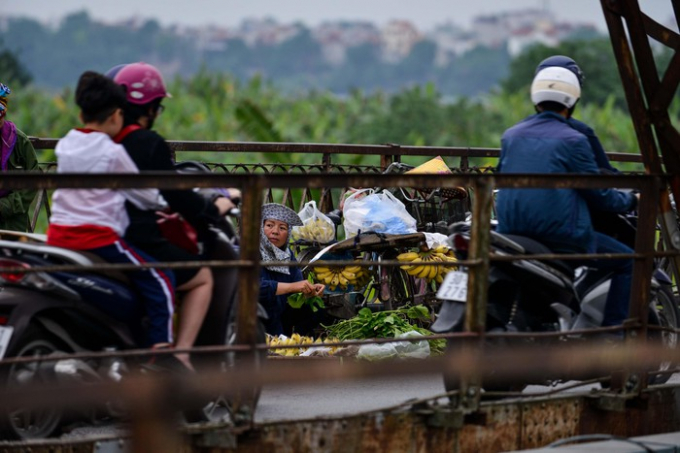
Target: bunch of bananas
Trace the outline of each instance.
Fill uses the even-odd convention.
[[[354,282],[354,286],[359,288],[363,288],[368,284],[371,279],[371,268],[364,266],[352,266],[351,269],[359,268],[355,271],[356,277],[356,281]],[[364,261],[359,258],[354,261],[360,262]]]
[[[297,333],[293,333],[290,338],[284,335],[276,336],[267,335],[267,346],[299,346],[299,347],[280,349],[273,349],[269,351],[273,354],[287,357],[294,356],[298,356],[305,352],[310,347],[318,347],[322,346],[326,343],[336,343],[340,341],[336,338],[327,338],[323,340],[318,337],[316,340],[311,337],[306,336],[302,336]],[[329,355],[331,355],[339,348],[334,346],[335,347],[330,347]]]
[[[344,290],[348,288],[349,285],[357,286],[363,280],[366,270],[360,266],[352,265],[354,266],[333,266],[327,267],[321,266],[317,266],[313,268],[317,281],[326,285],[332,291],[339,287]]]
[[[310,242],[327,243],[333,241],[335,238],[335,229],[333,225],[322,219],[318,218],[316,219],[311,219],[305,222],[304,226],[297,226],[292,229],[291,236],[292,240],[295,241],[302,240]]]
[[[440,246],[434,249],[428,249],[417,252],[409,252],[403,253],[397,256],[397,260],[408,263],[399,267],[411,275],[420,278],[424,278],[429,282],[435,281],[439,284],[443,282],[444,275],[456,267],[448,263],[453,263],[457,261],[452,251],[448,248],[444,246]],[[441,265],[423,265],[423,263],[430,263],[435,262],[447,263]]]

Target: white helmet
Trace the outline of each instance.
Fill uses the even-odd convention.
[[[531,86],[531,99],[534,105],[547,101],[555,102],[565,106],[567,108],[573,107],[579,99],[581,94],[580,85],[577,76],[570,70],[560,67],[548,67],[539,71],[535,76]]]

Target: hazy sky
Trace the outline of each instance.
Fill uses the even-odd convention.
[[[126,19],[138,14],[141,18],[154,18],[164,25],[174,24],[199,25],[213,24],[229,26],[237,25],[243,18],[271,16],[282,22],[302,21],[308,25],[315,25],[325,20],[350,19],[370,20],[380,25],[392,19],[408,19],[424,30],[448,20],[465,27],[470,26],[471,19],[478,15],[529,7],[534,8],[548,7],[554,12],[559,20],[592,23],[602,31],[606,29],[599,0],[196,0],[190,1],[168,0],[161,1],[149,0],[0,0],[0,15],[22,15],[44,20],[57,21],[68,13],[86,9],[94,19],[109,20]],[[671,0],[639,0],[642,10],[664,24],[672,17]]]

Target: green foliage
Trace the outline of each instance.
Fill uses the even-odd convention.
[[[199,66],[198,56],[193,45],[187,39],[162,28],[154,21],[148,21],[137,27],[130,27],[119,25],[107,25],[92,21],[85,11],[68,15],[54,30],[32,19],[9,19],[6,27],[0,35],[8,49],[14,52],[33,75],[36,83],[55,89],[60,89],[65,86],[73,86],[81,73],[89,69],[104,72],[116,64],[135,61],[144,61],[170,67],[179,64],[186,72],[195,73]]]
[[[25,67],[19,60],[17,56],[12,51],[3,48],[2,41],[0,41],[0,82],[3,83],[11,88],[18,88],[27,85],[33,79]]]
[[[528,93],[535,71],[536,66],[544,59],[553,55],[566,55],[574,59],[585,74],[585,80],[582,92],[581,105],[592,104],[603,105],[613,96],[615,106],[620,109],[626,109],[626,102],[615,58],[608,38],[599,38],[585,41],[577,40],[565,41],[555,47],[551,47],[541,44],[530,47],[510,62],[508,77],[501,82],[501,86],[504,92],[509,93],[523,92]]]
[[[243,83],[234,76],[211,73],[204,69],[192,78],[171,80],[168,86],[174,97],[164,102],[166,109],[154,126],[160,134],[172,140],[229,141],[282,141],[286,142],[384,144],[498,148],[503,131],[534,112],[527,91],[511,92],[503,90],[477,100],[461,98],[446,103],[433,84],[408,88],[391,95],[382,92],[366,93],[355,89],[346,98],[315,90],[293,95],[283,93],[257,76]],[[29,86],[13,92],[11,118],[27,135],[58,138],[80,123],[70,88],[54,94]],[[575,116],[589,124],[598,134],[606,150],[620,152],[637,152],[637,144],[629,114],[617,107],[615,97],[611,96],[601,106],[593,103],[577,106]],[[180,154],[179,159],[190,158],[226,163],[244,163],[267,162],[319,164],[321,156],[281,153],[244,155],[240,153],[206,153]],[[338,155],[332,157],[336,163],[377,165],[380,159],[376,156]],[[405,157],[405,163],[419,164],[426,160],[421,157]],[[474,165],[495,164],[493,160],[479,159]],[[449,166],[457,166],[457,160],[450,160]],[[45,162],[49,153],[39,156]]]
[[[244,132],[255,140],[265,142],[281,142],[285,141],[275,129],[273,124],[265,115],[261,108],[260,108],[250,100],[246,99],[242,99],[238,103],[235,110],[235,116]]]
[[[446,66],[437,70],[436,79],[437,85],[442,92],[455,96],[477,96],[486,94],[489,90],[497,85],[499,81],[505,77],[508,71],[508,66],[510,62],[510,57],[505,46],[500,46],[496,48],[477,47],[455,58]]]

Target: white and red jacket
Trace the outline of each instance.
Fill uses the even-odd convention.
[[[159,192],[155,189],[57,189],[52,198],[52,212],[48,234],[48,243],[52,245],[83,250],[110,245],[123,236],[129,224],[129,219],[125,206],[126,199],[140,209],[159,209]],[[138,169],[122,145],[117,144],[105,133],[84,129],[73,129],[57,143],[55,150],[58,164],[57,173],[139,173]]]

